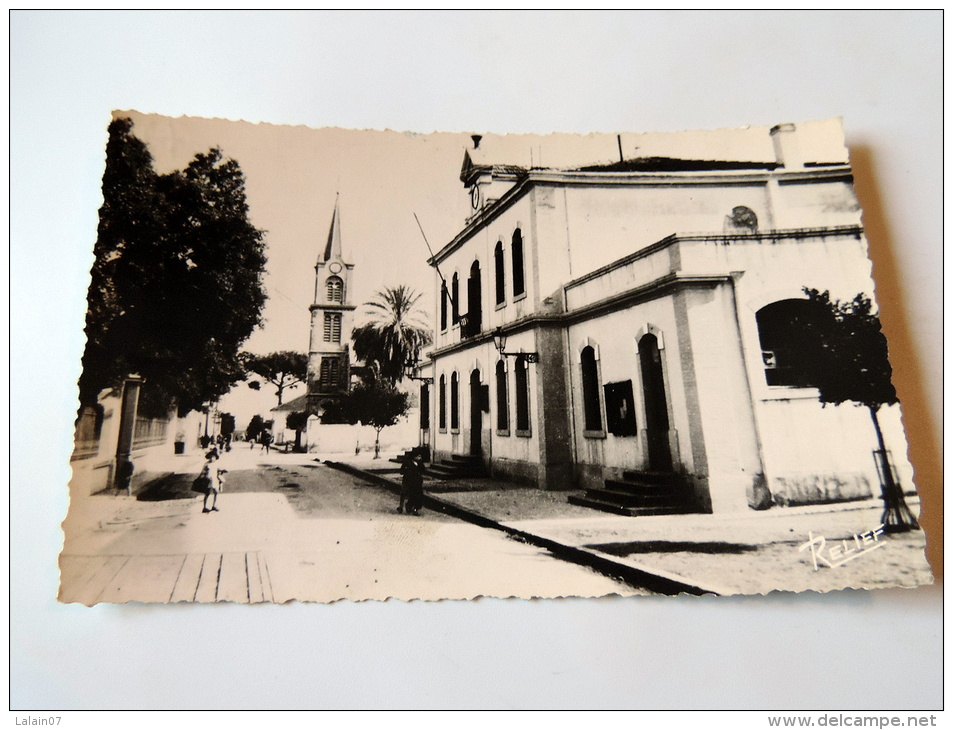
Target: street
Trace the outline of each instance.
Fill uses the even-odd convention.
[[[282,602],[293,600],[327,602],[344,598],[382,600],[387,598],[436,600],[442,598],[628,595],[645,593],[586,568],[558,560],[543,550],[518,542],[497,531],[481,528],[426,509],[420,516],[396,514],[397,498],[386,490],[320,464],[306,455],[262,454],[239,443],[220,463],[229,471],[217,512],[203,514],[201,497],[187,490],[201,462],[147,490],[137,498],[105,495],[77,499],[64,526],[66,537],[61,563],[61,601],[86,603],[139,601],[148,602],[189,601]]]

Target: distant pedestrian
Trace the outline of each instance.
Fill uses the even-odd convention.
[[[422,507],[423,497],[423,458],[421,454],[415,451],[411,457],[405,460],[401,467],[402,481],[399,505],[397,511],[402,514],[406,507],[407,514],[417,515]]]
[[[260,441],[262,445],[262,451],[266,453],[270,453],[270,446],[273,440],[272,434],[266,428],[260,435]]]
[[[224,475],[227,474],[227,470],[221,467],[218,451],[214,448],[206,454],[206,463],[203,468],[199,478],[204,477],[207,481],[207,490],[203,502],[203,513],[208,513],[212,511],[219,511],[217,504],[218,495],[223,491],[225,479]],[[213,498],[211,506],[209,507],[209,497]]]

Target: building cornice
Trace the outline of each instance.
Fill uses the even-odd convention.
[[[789,229],[777,229],[748,233],[739,233],[735,232],[719,234],[707,233],[679,233],[670,235],[637,251],[566,283],[563,288],[567,290],[597,278],[637,260],[651,255],[678,243],[693,242],[710,242],[725,245],[740,241],[775,241],[786,239],[826,238],[834,236],[859,238],[863,236],[863,229],[860,224],[843,226]]]
[[[430,266],[438,264],[463,245],[480,230],[497,218],[538,184],[556,187],[622,187],[717,186],[733,185],[738,186],[763,185],[774,179],[780,184],[793,184],[820,181],[853,181],[850,165],[838,164],[829,166],[792,169],[720,171],[610,172],[586,172],[547,170],[531,170],[520,177],[515,185],[494,202],[480,210],[455,237],[427,260]]]
[[[309,311],[321,310],[342,311],[352,311],[356,309],[357,305],[327,303],[325,304],[313,304],[309,306]]]
[[[732,281],[731,274],[700,275],[686,275],[675,272],[666,275],[646,284],[606,298],[572,311],[556,314],[542,314],[530,315],[502,327],[503,333],[508,336],[537,328],[569,325],[628,307],[637,302],[656,298],[676,289],[685,288],[711,287],[721,283]],[[430,356],[435,363],[439,358],[470,349],[475,346],[489,342],[493,344],[494,330],[488,330],[473,337],[434,350]]]

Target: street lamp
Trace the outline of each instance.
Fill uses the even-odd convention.
[[[408,379],[418,381],[429,385],[433,383],[433,379],[429,377],[421,377],[417,376],[418,360],[416,356],[411,356],[404,365],[404,374]]]
[[[503,332],[502,327],[497,327],[493,336],[494,344],[501,357],[521,357],[528,363],[539,363],[539,354],[536,352],[505,352],[505,348],[507,340],[507,336]]]

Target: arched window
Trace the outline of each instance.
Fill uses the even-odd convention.
[[[321,385],[323,390],[330,390],[338,387],[340,376],[340,362],[338,358],[324,358],[321,363],[321,368],[320,375]]]
[[[509,424],[507,374],[505,362],[503,360],[499,360],[496,365],[496,395],[497,431],[509,431]]]
[[[517,228],[513,234],[511,251],[512,259],[513,293],[514,297],[521,295],[525,293],[524,271],[524,262],[523,241],[520,228]]]
[[[327,299],[330,302],[343,302],[343,280],[339,277],[333,276],[328,278],[326,283]]]
[[[473,337],[482,330],[482,289],[480,265],[478,261],[474,261],[471,267],[468,282],[468,305],[465,336]]]
[[[451,302],[452,324],[457,324],[459,320],[459,279],[457,273],[454,272],[451,283]]]
[[[339,313],[325,313],[324,318],[324,324],[323,341],[331,343],[341,343],[341,323],[342,315]]]
[[[440,430],[446,430],[446,383],[445,376],[441,374],[439,381],[439,418],[438,422]]]
[[[751,209],[746,206],[735,206],[732,211],[725,219],[724,228],[725,232],[754,233],[758,231],[758,219],[756,213]]]
[[[450,389],[450,426],[451,430],[459,430],[459,387],[458,376],[455,371],[451,376]]]
[[[498,241],[494,251],[495,281],[495,300],[497,305],[505,303],[505,282],[504,259],[503,246],[502,241]]]
[[[441,286],[440,309],[440,327],[442,331],[446,330],[447,326],[448,302],[449,296],[447,287],[444,281]]]
[[[515,365],[515,389],[516,411],[516,428],[517,432],[528,432],[530,428],[529,405],[528,364],[522,356],[516,358]]]
[[[429,384],[423,383],[420,388],[420,430],[428,430],[430,427],[430,393]]]
[[[598,368],[595,350],[592,346],[586,346],[581,353],[582,392],[584,405],[585,431],[601,431],[603,427]]]
[[[820,344],[817,339],[816,328],[823,324],[825,313],[823,308],[807,299],[786,299],[767,305],[757,312],[756,316],[767,385],[773,386],[808,387],[815,385],[813,374],[815,370]]]

